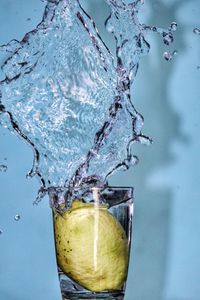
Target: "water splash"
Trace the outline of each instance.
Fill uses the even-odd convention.
[[[85,183],[106,182],[107,177],[119,168],[127,169],[138,161],[132,152],[133,144],[138,143],[150,144],[150,139],[142,134],[143,118],[136,110],[132,103],[130,89],[138,70],[139,61],[141,57],[148,54],[150,47],[144,36],[150,31],[158,32],[162,37],[164,42],[167,46],[173,42],[173,33],[178,26],[174,21],[167,30],[149,26],[140,23],[138,17],[139,10],[144,1],[134,1],[126,3],[121,0],[107,0],[111,10],[110,15],[106,22],[107,30],[115,36],[116,44],[116,54],[112,54],[99,35],[94,23],[81,6],[78,0],[48,0],[42,21],[35,29],[25,35],[22,41],[12,40],[9,44],[1,46],[0,50],[9,52],[10,56],[1,67],[5,77],[0,83],[0,111],[1,123],[10,130],[15,132],[32,147],[34,154],[33,166],[28,176],[36,176],[40,179],[42,188],[36,200],[36,204],[48,189],[52,193],[56,189],[62,193],[63,187],[71,187]]]

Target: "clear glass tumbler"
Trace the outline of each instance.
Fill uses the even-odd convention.
[[[77,188],[73,191],[73,195],[66,201],[57,201],[57,207],[53,209],[54,230],[56,254],[59,278],[62,296],[64,300],[99,299],[115,299],[120,300],[124,299],[125,287],[128,271],[129,259],[131,240],[131,233],[133,209],[133,189],[129,187],[95,187],[83,187]]]

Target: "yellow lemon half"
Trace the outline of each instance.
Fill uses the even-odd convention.
[[[61,269],[65,273],[75,281],[87,289],[92,291],[117,290],[121,289],[127,276],[128,260],[128,241],[124,229],[115,217],[108,211],[106,206],[90,204],[86,204],[80,201],[76,200],[72,206],[73,207],[62,215],[54,213],[54,220],[55,240],[58,264]]]

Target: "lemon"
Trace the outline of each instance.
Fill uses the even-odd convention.
[[[106,206],[90,204],[86,204],[76,199],[73,204],[71,209],[67,211],[62,215],[55,213],[54,220],[55,240],[58,264],[62,271],[79,284],[91,291],[118,290],[122,288],[127,275],[128,261],[128,241],[124,229],[118,221],[108,210]]]

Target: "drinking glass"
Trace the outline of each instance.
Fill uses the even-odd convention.
[[[65,196],[60,200],[58,195],[54,195],[56,206],[54,204],[53,213],[55,245],[59,280],[63,300],[101,299],[118,300],[124,299],[125,287],[128,271],[129,260],[131,241],[131,234],[133,210],[133,188],[129,187],[117,187],[107,186],[105,187],[79,187],[74,189],[72,195]]]

